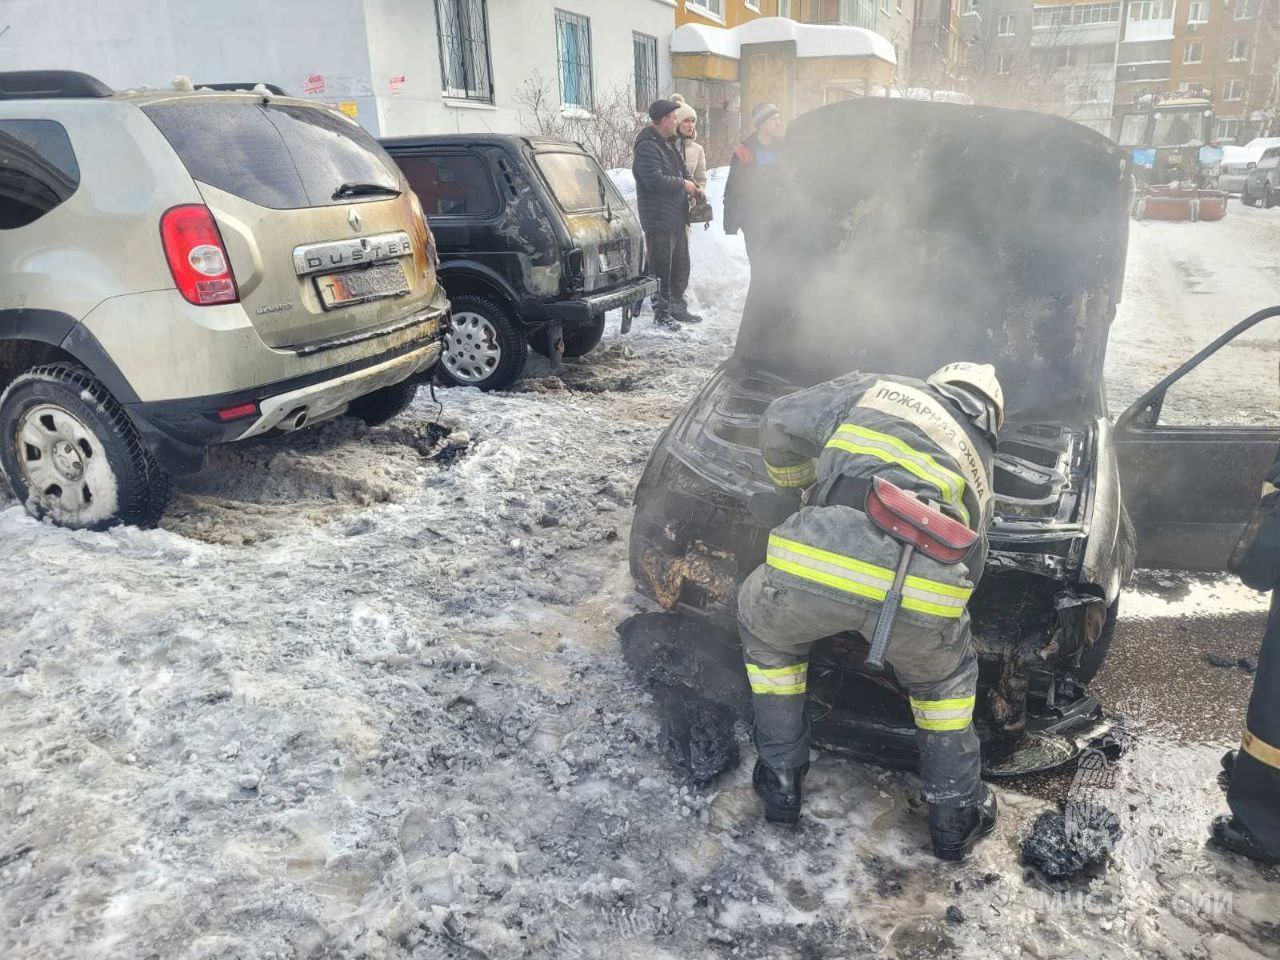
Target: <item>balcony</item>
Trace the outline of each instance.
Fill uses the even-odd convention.
[[[959,24],[959,38],[967,44],[972,44],[981,39],[981,17],[978,9],[972,9],[961,14]]]
[[[1068,25],[1033,28],[1031,42],[1032,47],[1057,47],[1066,46],[1070,47],[1104,43],[1114,43],[1118,37],[1119,25],[1118,21],[1083,25]]]

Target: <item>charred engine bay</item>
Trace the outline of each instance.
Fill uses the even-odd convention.
[[[1085,520],[1093,485],[1093,428],[1037,419],[1005,425],[995,459],[996,520],[991,531],[989,563],[969,608],[981,665],[978,721],[994,739],[1014,740],[1029,732],[1066,733],[1089,724],[1100,712],[1084,686],[1099,666],[1109,635],[1107,605],[1097,589],[1078,582],[1088,526]],[[631,567],[641,588],[666,608],[711,621],[731,638],[735,628],[737,584],[764,559],[768,533],[753,520],[744,504],[752,492],[770,487],[758,450],[758,423],[769,402],[794,388],[785,381],[760,372],[741,374],[732,363],[721,369],[662,437],[637,491]],[[866,640],[852,634],[829,639],[814,650],[810,689],[820,737],[832,744],[878,742],[885,746],[876,753],[889,763],[914,751],[913,728],[904,695],[895,683],[860,673]]]

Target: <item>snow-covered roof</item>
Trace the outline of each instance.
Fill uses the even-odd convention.
[[[896,65],[896,56],[891,42],[874,31],[852,26],[804,24],[782,17],[766,17],[754,19],[729,29],[691,23],[680,26],[670,36],[670,53],[675,54],[709,53],[740,60],[742,44],[795,41],[798,58],[825,57],[873,56]]]

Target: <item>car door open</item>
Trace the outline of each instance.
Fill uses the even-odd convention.
[[[1280,323],[1266,324],[1267,340],[1248,339],[1245,335],[1270,319],[1280,317],[1280,305],[1261,310],[1231,328],[1141,396],[1117,420],[1114,437],[1120,464],[1124,499],[1136,526],[1140,566],[1192,570],[1221,570],[1257,502],[1263,475],[1275,458],[1280,438],[1280,407],[1277,402],[1277,361],[1280,357],[1280,337],[1270,334]],[[1222,377],[1205,387],[1220,394],[1223,404],[1210,412],[1193,400],[1171,417],[1167,401],[1170,390],[1205,372],[1204,364],[1216,355],[1236,368],[1237,361],[1247,359],[1252,377]],[[1264,364],[1270,367],[1269,389],[1260,395],[1256,385]],[[1215,422],[1219,417],[1242,422],[1227,424]],[[1203,416],[1208,423],[1183,423]]]

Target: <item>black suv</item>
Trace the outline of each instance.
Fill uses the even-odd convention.
[[[419,197],[438,246],[440,276],[452,302],[452,324],[439,372],[447,383],[490,389],[503,388],[521,376],[528,346],[553,360],[584,355],[601,340],[607,311],[629,306],[656,291],[657,282],[643,276],[644,237],[637,219],[594,157],[578,144],[519,136],[486,134],[388,139],[382,141]]]

